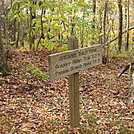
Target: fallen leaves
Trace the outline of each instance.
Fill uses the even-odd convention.
[[[117,76],[123,64],[124,60],[122,59],[119,61],[113,61],[105,65],[100,65],[90,69],[80,72],[80,110],[81,118],[80,122],[81,126],[78,128],[70,128],[69,123],[69,113],[68,84],[67,77],[63,78],[53,81],[37,79],[37,78],[32,76],[28,77],[21,77],[25,74],[28,73],[26,67],[32,64],[37,67],[43,72],[47,74],[48,66],[47,55],[40,51],[40,53],[33,54],[29,53],[20,53],[11,61],[10,62],[11,66],[14,68],[9,76],[0,79],[0,131],[2,134],[17,133],[21,134],[26,133],[36,134],[37,133],[41,134],[42,133],[52,133],[61,134],[66,133],[75,134],[88,134],[99,133],[97,134],[125,133],[130,134],[134,132],[134,106],[128,106],[127,103],[128,99],[129,85],[129,79],[126,75],[119,78]]]

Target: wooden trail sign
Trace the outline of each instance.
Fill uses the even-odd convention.
[[[78,49],[78,40],[76,37],[72,36],[69,38],[68,39],[68,45],[69,51],[59,53],[55,54],[49,55],[49,70],[50,80],[54,80],[62,77],[69,76],[68,83],[69,81],[69,99],[70,117],[70,124],[72,127],[76,127],[79,126],[79,122],[80,118],[79,113],[79,71],[90,68],[94,66],[98,65],[102,63],[102,46],[100,45],[96,45],[88,47]]]
[[[67,76],[68,75],[78,72],[85,69],[90,68],[94,66],[98,65],[102,63],[102,54],[101,49],[102,49],[101,45],[93,45],[95,46],[88,47],[77,49],[72,50],[55,54],[50,55],[49,58],[49,65],[50,79],[52,80]]]

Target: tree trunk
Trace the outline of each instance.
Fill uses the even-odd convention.
[[[120,0],[118,0],[118,6],[119,14],[119,18],[118,31],[119,35],[118,33],[118,51],[121,52],[122,42],[122,18],[123,20],[122,13],[122,1]]]
[[[92,24],[92,28],[94,32],[95,30],[95,19],[96,7],[96,0],[92,0],[92,5],[93,3],[92,7],[92,11],[93,15],[92,22],[93,20],[94,24]],[[92,45],[95,44],[96,41],[93,35],[91,43]]]
[[[81,45],[83,48],[84,44],[84,37],[85,29],[85,25],[83,23],[81,30]],[[83,22],[85,18],[84,15],[85,17],[85,10],[86,10],[84,5],[83,14]]]
[[[30,7],[30,23],[29,30],[30,28],[29,32],[29,36],[30,50],[34,49],[33,48],[33,46],[35,39],[35,34],[33,33],[34,29],[36,23],[32,24],[33,19],[37,18],[36,17],[36,13],[32,7]],[[30,1],[30,3],[36,5],[36,2],[34,1]]]
[[[3,76],[7,75],[10,70],[10,68],[8,64],[7,63],[7,57],[4,51],[2,41],[2,27],[1,20],[0,22],[0,74],[4,75]],[[0,16],[0,20],[2,19]]]
[[[104,32],[103,38],[104,36],[103,40],[104,44],[106,43],[106,23],[107,11],[107,2],[106,0],[104,7],[104,12],[103,25],[103,34]]]
[[[102,14],[102,10],[100,8],[98,12],[99,16],[99,17],[97,21],[98,21],[97,30],[98,28],[98,33],[100,36],[99,35],[98,44],[103,44],[103,35],[100,35],[102,32],[102,26],[103,28],[102,24],[103,24],[102,20],[103,22],[102,18],[103,20]]]
[[[0,19],[2,20],[3,24],[2,23],[3,27],[4,39],[6,39],[6,34],[7,36],[6,31],[6,19],[4,18]],[[2,0],[2,11],[3,9],[2,14],[6,16],[4,4],[4,0]]]
[[[103,57],[103,63],[106,63],[107,62],[107,58],[106,54],[107,56],[106,51],[107,53],[105,44],[106,42],[106,24],[107,10],[107,1],[105,1],[104,6],[104,11],[103,24],[103,42],[104,46],[103,50],[104,48]]]
[[[93,0],[93,2],[92,11],[94,16],[93,17],[93,22],[95,22],[95,18],[96,8],[96,0]],[[95,28],[95,24],[94,25],[93,23],[92,28]]]
[[[129,47],[129,19],[130,21],[129,16],[129,5],[130,1],[128,0],[127,3],[127,29],[126,40],[125,47],[125,51],[127,51]]]
[[[16,47],[17,49],[19,45],[20,35],[20,22],[18,20],[17,25],[17,32],[16,43]],[[18,11],[20,7],[20,4],[18,4]]]

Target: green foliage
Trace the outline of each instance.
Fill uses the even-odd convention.
[[[119,134],[125,134],[129,132],[129,130],[124,124],[124,123],[119,120],[110,120],[110,122],[114,125],[112,126],[117,126],[119,129]]]
[[[27,30],[29,36],[33,36],[34,35],[36,37],[35,40],[34,48],[36,48],[36,44],[37,45],[42,32],[43,32],[44,36],[45,37],[41,39],[40,45],[39,47],[44,47],[44,45],[42,45],[42,40],[45,40],[45,47],[49,47],[51,50],[52,49],[55,48],[55,44],[54,46],[48,44],[52,41],[57,42],[61,42],[61,45],[63,45],[63,39],[66,43],[67,41],[67,37],[70,36],[73,27],[74,25],[74,29],[73,31],[76,36],[80,39],[80,42],[83,42],[87,46],[89,41],[92,37],[92,35],[96,36],[95,34],[95,30],[91,28],[93,26],[91,25],[96,25],[96,23],[92,21],[93,14],[92,13],[92,8],[91,4],[87,4],[82,0],[74,1],[76,2],[59,1],[53,2],[55,1],[36,1],[37,3],[36,4],[32,4],[29,0],[21,0],[19,1],[15,1],[9,14],[9,18],[12,20],[16,19],[17,21],[21,22],[21,20],[25,20],[26,22],[30,17],[29,11],[31,7],[32,9],[32,14],[36,13],[36,17],[32,20],[31,24],[34,28],[30,31],[31,30]],[[45,14],[43,14],[42,19],[41,21],[41,16],[40,12],[45,9]],[[43,25],[43,29],[41,28]],[[51,48],[50,47],[54,47],[52,48]]]
[[[82,127],[83,134],[84,133],[86,133],[84,132],[89,133],[96,134],[97,132],[96,124],[98,120],[95,116],[92,116],[86,115],[84,116],[87,121],[87,126]]]
[[[0,67],[0,72],[4,71],[3,70],[3,67],[1,65]]]
[[[108,116],[108,118],[104,118],[103,121],[105,122],[109,122],[110,125],[107,126],[107,125],[103,123],[101,124],[98,118],[95,116],[84,115],[85,120],[86,118],[87,124],[86,126],[82,126],[81,129],[83,133],[89,133],[94,134],[98,133],[98,131],[99,129],[104,127],[104,129],[109,129],[109,133],[110,131],[110,129],[113,128],[117,129],[114,131],[118,131],[119,133],[120,134],[126,134],[130,131],[129,130],[122,121],[114,119],[114,117],[112,116]],[[103,133],[103,129],[101,132]],[[109,128],[110,126],[111,128]]]
[[[133,52],[129,50],[127,51],[121,52],[123,53],[118,54],[117,50],[114,50],[114,48],[111,52],[111,53],[110,57],[117,58],[119,57],[124,58],[132,58],[133,56]]]
[[[11,70],[12,68],[6,64],[2,64],[4,65],[0,65],[0,76],[4,76],[8,75],[8,74]]]
[[[38,68],[32,65],[28,66],[26,68],[28,71],[28,73],[26,73],[22,76],[25,77],[29,77],[34,76],[34,78],[40,79],[44,80],[48,78],[49,77],[45,74],[47,73],[44,73]]]
[[[98,119],[93,116],[87,116],[86,114],[85,119],[87,120],[88,124],[88,126],[92,126],[93,127],[96,123],[98,120]]]
[[[125,125],[121,125],[120,128],[119,132],[121,133],[119,134],[126,134],[130,131],[129,130]]]
[[[7,121],[3,122],[2,125],[4,125],[8,127],[10,127],[12,125]]]

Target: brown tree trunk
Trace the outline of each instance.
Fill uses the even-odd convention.
[[[5,40],[7,36],[6,29],[6,19],[4,18],[3,17],[1,21],[3,22],[2,26],[3,24],[3,36]],[[0,6],[2,6],[2,7],[2,11],[3,9],[2,14],[6,16],[6,14],[4,4],[4,0],[2,0],[2,5],[1,4]]]
[[[119,14],[119,18],[118,31],[119,35],[118,33],[118,51],[121,52],[122,42],[122,18],[123,20],[122,13],[122,1],[120,0],[118,0],[118,6]]]
[[[93,17],[93,22],[95,22],[95,18],[96,8],[96,0],[93,0],[93,2],[92,11],[94,16]],[[92,28],[95,28],[95,25],[93,23]]]
[[[107,56],[106,51],[107,53],[105,44],[106,42],[106,25],[107,11],[107,1],[105,1],[104,6],[104,11],[103,24],[103,42],[104,46],[103,50],[104,48],[103,57],[103,63],[106,63],[107,61]]]
[[[20,35],[20,22],[18,20],[17,25],[17,32],[16,43],[16,47],[17,49],[19,45]],[[18,4],[18,11],[20,7],[20,4]]]
[[[129,47],[129,5],[130,1],[128,0],[127,3],[127,31],[126,40],[125,47],[125,51],[127,51]]]
[[[10,68],[9,65],[7,64],[7,57],[6,54],[5,55],[4,48],[3,48],[3,43],[2,43],[2,26],[0,22],[0,74],[4,75],[4,76],[8,74],[8,72],[10,71]],[[2,19],[0,16],[0,20]],[[1,21],[0,21],[1,22]]]
[[[33,45],[35,40],[35,36],[33,32],[32,31],[34,30],[35,24],[36,23],[32,24],[33,19],[37,18],[36,17],[36,14],[32,7],[30,7],[30,24],[29,28],[30,28],[29,32],[29,36],[30,50],[34,49],[33,48]],[[30,2],[30,3],[36,5],[37,2],[31,1]]]
[[[107,11],[107,2],[106,0],[104,8],[104,12],[103,25],[103,34],[104,32],[103,38],[104,36],[103,40],[104,44],[106,43],[106,23]]]
[[[92,24],[92,28],[94,32],[95,30],[95,19],[96,7],[96,0],[92,0],[92,5],[93,3],[92,7],[92,11],[93,15],[92,22],[93,20],[94,24]],[[92,39],[91,44],[95,44],[96,40],[93,35]]]

